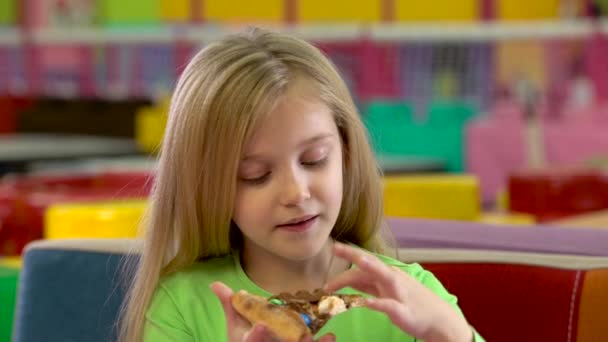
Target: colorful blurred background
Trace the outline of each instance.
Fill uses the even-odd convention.
[[[135,238],[154,177],[155,160],[165,127],[172,88],[190,57],[209,42],[248,26],[260,26],[296,34],[321,48],[337,66],[353,95],[384,173],[386,213],[402,247],[463,248],[604,257],[608,256],[608,0],[339,0],[329,1],[307,0],[0,0],[0,341],[27,340],[27,287],[20,283],[26,244],[38,240]],[[608,341],[608,318],[589,313],[608,302],[607,296],[580,292],[576,295],[595,300],[593,309],[584,308],[587,299],[576,299],[581,312],[569,322],[578,322],[575,341]],[[479,330],[490,340],[511,341],[510,335],[479,314]],[[513,334],[518,341],[562,338],[554,320],[547,318],[538,332],[527,339]],[[608,293],[608,261],[590,286]],[[572,279],[567,277],[550,284],[560,289]],[[574,312],[567,302],[560,310]],[[579,279],[583,266],[571,275]],[[563,332],[572,338],[572,325]]]

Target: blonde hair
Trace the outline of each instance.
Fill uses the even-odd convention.
[[[156,181],[152,195],[140,260],[123,308],[120,333],[121,341],[142,341],[145,313],[161,278],[201,260],[227,254],[237,245],[240,232],[231,222],[236,189],[237,171],[243,145],[251,135],[260,119],[273,107],[295,77],[304,77],[312,83],[320,98],[332,111],[342,139],[344,158],[344,171],[343,204],[335,226],[331,234],[336,240],[351,242],[373,252],[384,252],[385,244],[380,230],[384,228],[381,186],[378,168],[369,144],[366,132],[346,86],[333,65],[318,49],[299,39],[283,34],[254,29],[246,33],[227,37],[206,47],[193,58],[181,76],[172,99],[166,133],[162,144]]]

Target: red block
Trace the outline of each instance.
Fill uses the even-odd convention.
[[[20,112],[28,108],[33,102],[29,99],[24,98],[6,97],[0,97],[0,134],[7,134],[16,132],[17,128],[17,124]]]
[[[144,172],[109,172],[98,174],[83,174],[52,176],[36,176],[9,178],[0,183],[0,255],[19,255],[27,243],[43,238],[44,222],[44,216],[47,208],[54,204],[76,202],[107,201],[111,200],[148,197],[152,184],[152,175]]]
[[[18,191],[13,187],[6,184],[0,183],[0,256],[7,255],[16,255],[19,248],[20,243],[16,238],[18,234],[14,231],[17,224],[16,220],[18,208],[17,207],[17,201]]]
[[[0,134],[4,134],[11,133],[15,132],[17,124],[17,110],[12,100],[8,98],[0,98]]]
[[[520,172],[509,176],[509,206],[512,211],[532,214],[541,222],[608,208],[608,177],[599,170],[565,169],[545,170],[532,170]]]
[[[576,338],[578,327],[578,315],[584,275],[584,271],[524,265],[488,263],[484,264],[474,263],[436,263],[423,263],[424,267],[431,272],[440,280],[447,290],[458,298],[458,303],[470,324],[488,341],[498,342],[525,341],[568,341],[570,336],[573,342]]]
[[[399,49],[397,45],[388,43],[377,43],[364,39],[347,42],[320,42],[316,44],[332,61],[337,67],[349,88],[359,100],[368,100],[378,98],[391,99],[399,96],[401,89],[398,76],[399,64]]]

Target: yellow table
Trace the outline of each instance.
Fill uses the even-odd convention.
[[[138,231],[147,203],[145,200],[131,200],[124,201],[72,204],[58,204],[50,207],[45,214],[44,238],[49,239],[82,238],[132,238],[138,236]]]
[[[418,175],[388,176],[384,178],[385,216],[469,220],[476,220],[480,214],[479,184],[475,176],[463,174],[422,174]]]

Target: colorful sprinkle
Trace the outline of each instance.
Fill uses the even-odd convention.
[[[301,318],[302,318],[307,326],[311,326],[312,322],[311,318],[307,315],[303,313],[300,313]]]
[[[283,305],[286,304],[282,301],[278,299],[274,298],[269,300],[269,303],[277,305]]]

